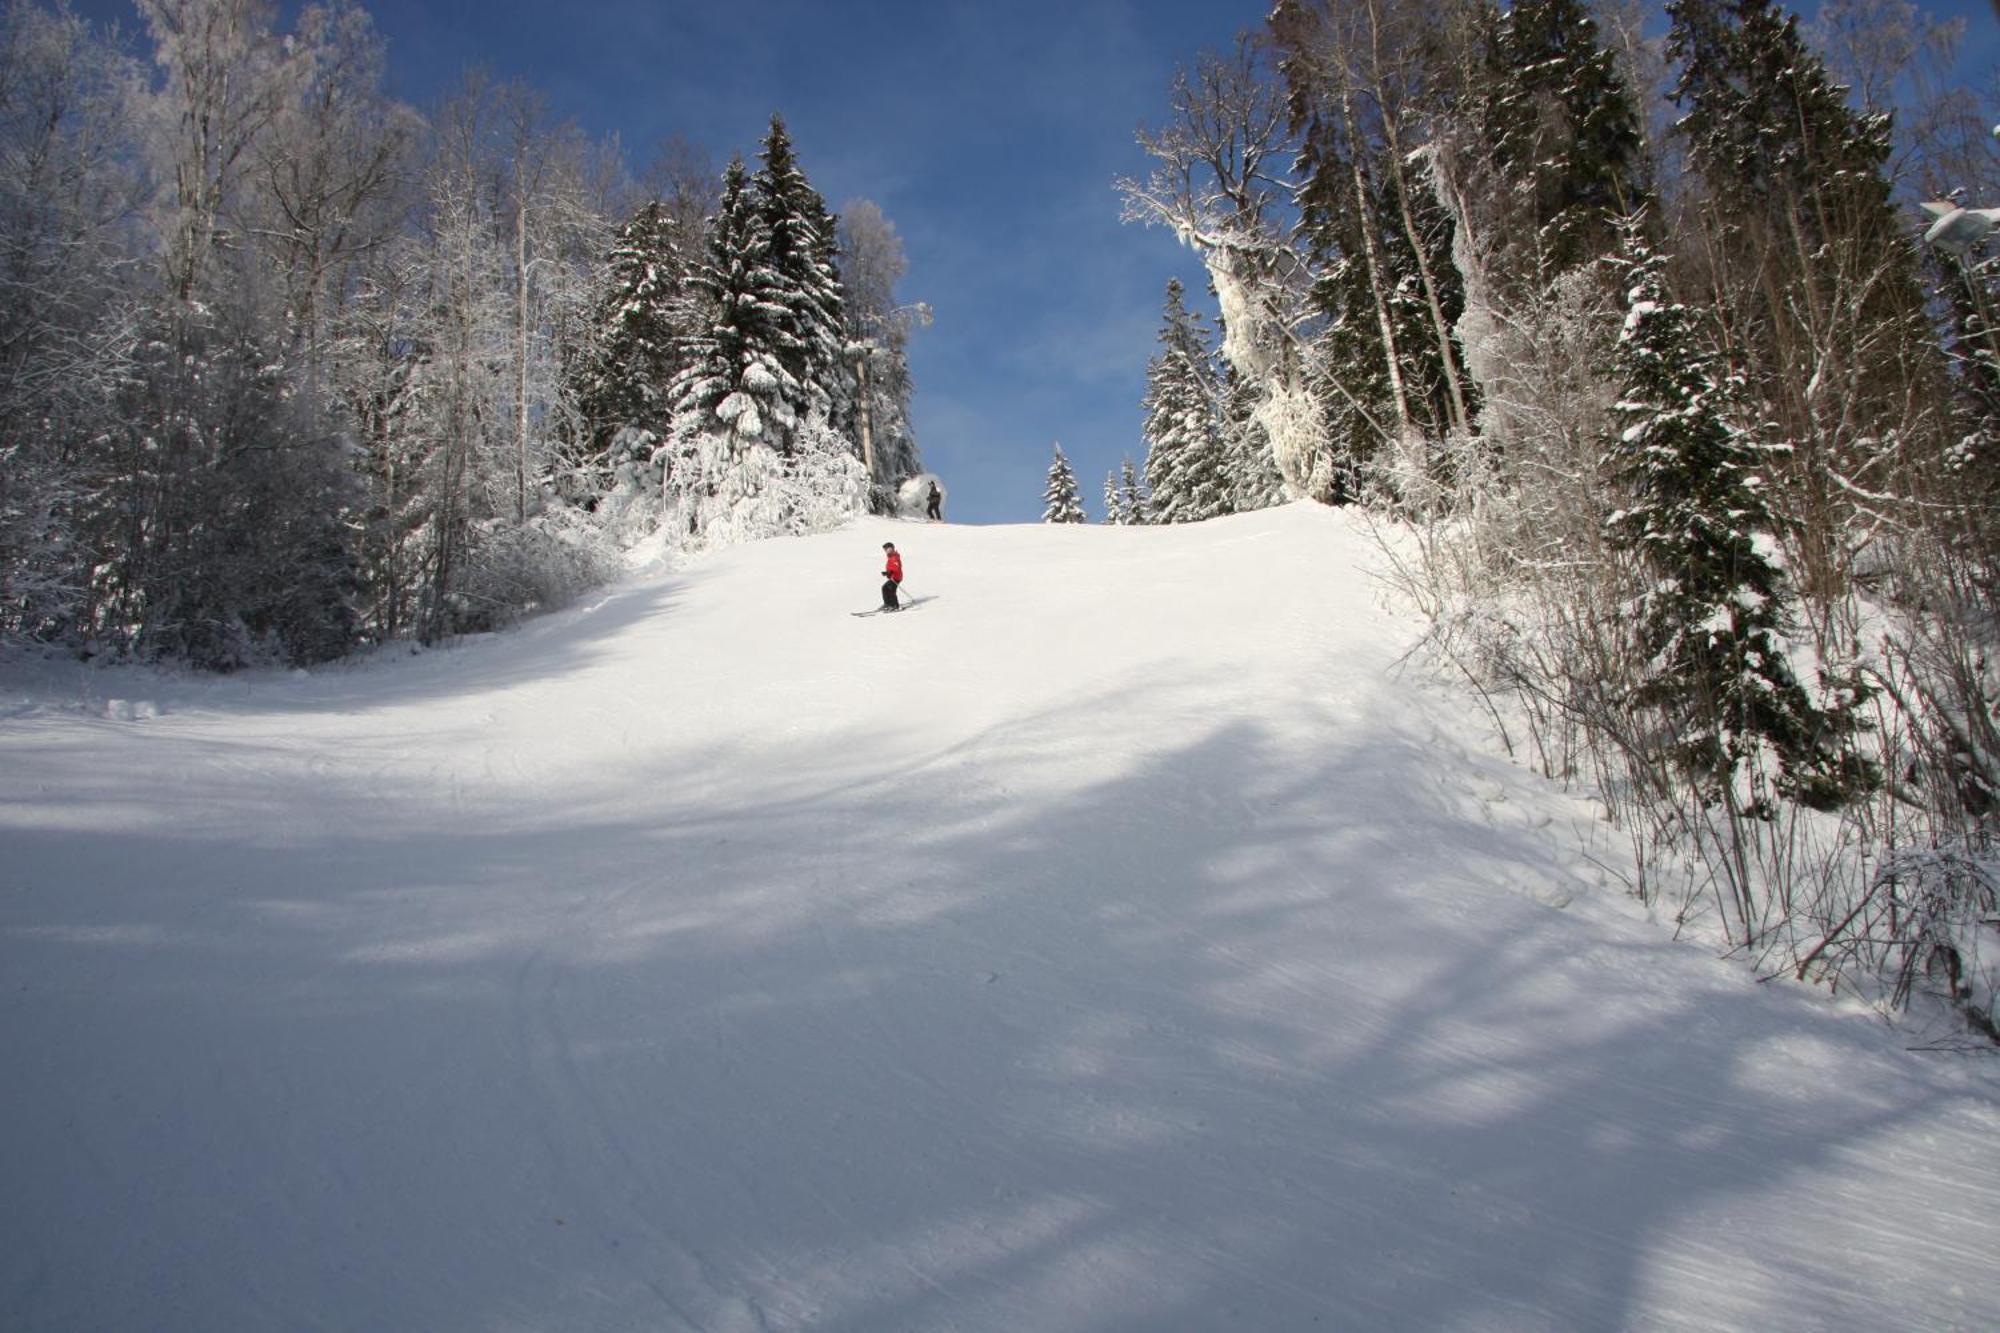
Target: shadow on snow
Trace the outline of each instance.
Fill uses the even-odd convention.
[[[1829,1242],[1809,1272],[1777,1272],[1797,1254],[1761,1251],[1740,1209],[1868,1209],[1814,1194],[1815,1175],[1953,1100],[1916,1078],[1890,1096],[1842,1096],[1830,1071],[1811,1108],[1758,1068],[1772,1047],[1833,1051],[1827,1069],[1880,1056],[1879,1034],[1672,945],[1533,904],[1518,889],[1562,873],[1532,836],[1472,827],[1445,785],[1416,789],[1396,775],[1436,766],[1404,737],[1349,727],[1305,774],[1253,723],[1223,721],[1187,744],[1154,746],[1094,787],[1020,793],[1039,742],[1116,703],[1110,700],[944,744],[897,769],[848,780],[861,737],[800,752],[760,796],[724,805],[703,783],[729,756],[661,754],[624,807],[548,793],[532,807],[302,777],[296,790],[234,792],[240,826],[105,837],[84,807],[70,829],[8,827],[1,1042],[16,1091],[0,1094],[13,1151],[0,1322],[297,1326],[1146,1330],[1232,1327],[1623,1327],[1657,1318],[1676,1263],[1745,1264],[1749,1288],[1776,1282],[1800,1326],[1838,1322],[1876,1275]],[[599,610],[602,634],[671,600],[665,588]],[[1711,1292],[1705,1318],[1770,1316]],[[134,775],[98,782],[94,800],[133,800]],[[1706,1228],[1721,1256],[1687,1249]],[[468,688],[441,674],[412,690]]]

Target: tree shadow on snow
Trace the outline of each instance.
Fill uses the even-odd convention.
[[[1974,1202],[1954,1225],[1852,1192],[1877,1178],[1854,1164],[1900,1134],[1991,1111],[1895,1064],[1879,1032],[1601,911],[1552,911],[1529,893],[1572,872],[1527,822],[1494,824],[1414,740],[1352,718],[1300,717],[1318,758],[1301,774],[1297,738],[1226,717],[1178,742],[1135,744],[1122,768],[1080,788],[1036,766],[1053,744],[1115,743],[1114,698],[941,741],[855,780],[869,737],[814,742],[752,797],[715,796],[723,754],[660,754],[624,806],[548,792],[533,807],[323,780],[309,802],[244,781],[236,827],[106,836],[87,807],[61,827],[8,827],[3,1055],[20,1076],[0,1103],[20,1160],[0,1236],[0,1323],[46,1325],[823,1329],[1614,1328],[1661,1324],[1872,1326],[1913,1291],[1967,1287],[1933,1313],[1975,1324],[1990,1316],[1994,1209]],[[1876,1224],[1924,1232],[1936,1269],[1913,1275],[1846,1246]],[[1898,1165],[1949,1197],[1952,1164],[1917,1156]],[[108,808],[131,798],[138,777],[107,774],[90,792]],[[666,591],[612,609],[623,618],[660,611]]]

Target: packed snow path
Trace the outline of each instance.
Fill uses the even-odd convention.
[[[356,667],[195,683],[85,669],[0,676],[0,1317],[5,1329],[715,1330],[1847,1329],[2000,1327],[2000,1101],[1989,1061],[1914,1052],[1870,1016],[1676,943],[1621,892],[1614,837],[1590,810],[1493,754],[1474,707],[1396,665],[1416,627],[1379,609],[1369,544],[1340,513],[1301,506],[1179,529],[961,528],[885,524],[733,551],[489,641]],[[903,547],[922,614],[864,619],[886,537]]]

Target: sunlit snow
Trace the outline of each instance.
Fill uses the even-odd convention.
[[[1477,705],[1404,660],[1419,623],[1382,607],[1368,539],[1340,512],[1299,506],[1185,527],[961,527],[872,520],[835,534],[754,544],[650,575],[504,636],[317,672],[198,680],[40,663],[0,671],[0,1324],[20,1329],[1104,1330],[1794,1328],[2000,1327],[2000,1116],[1989,1062],[1919,1052],[1868,1012],[1714,958],[1626,897],[1620,839],[1592,807],[1499,754]],[[902,549],[915,612],[872,617],[883,540]]]

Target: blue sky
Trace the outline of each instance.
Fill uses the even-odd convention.
[[[555,111],[598,135],[617,133],[633,166],[642,168],[660,142],[675,133],[705,148],[719,167],[736,151],[752,157],[774,111],[784,114],[806,172],[834,209],[855,198],[873,199],[899,227],[911,265],[900,296],[932,306],[936,323],[913,338],[914,422],[925,462],[949,487],[948,518],[979,523],[1036,520],[1053,443],[1059,441],[1075,466],[1094,519],[1106,471],[1143,456],[1139,405],[1168,277],[1180,277],[1197,301],[1206,301],[1201,265],[1166,232],[1121,224],[1113,179],[1146,170],[1134,131],[1163,120],[1173,70],[1263,20],[1266,0],[662,0],[364,0],[389,42],[393,91],[426,107],[475,64],[542,89]],[[1918,0],[1929,12],[1968,19],[1967,79],[1990,90],[1999,29],[1990,0]],[[82,12],[130,16],[121,0],[82,0]]]
[[[617,132],[635,166],[676,132],[707,149],[720,167],[732,152],[753,155],[774,110],[783,113],[808,176],[836,209],[852,198],[873,199],[899,228],[911,266],[900,296],[931,305],[936,322],[913,337],[914,422],[925,461],[949,487],[948,518],[975,523],[1036,520],[1053,442],[1060,441],[1078,470],[1094,518],[1104,475],[1125,457],[1142,458],[1139,403],[1169,275],[1201,291],[1200,265],[1166,233],[1121,224],[1113,178],[1144,171],[1135,129],[1162,120],[1174,67],[1263,19],[1266,0],[751,0],[725,6],[684,0],[630,0],[562,5],[522,0],[382,0],[370,8],[390,43],[391,78],[400,94],[423,105],[475,62],[543,89],[555,110],[597,133]]]

